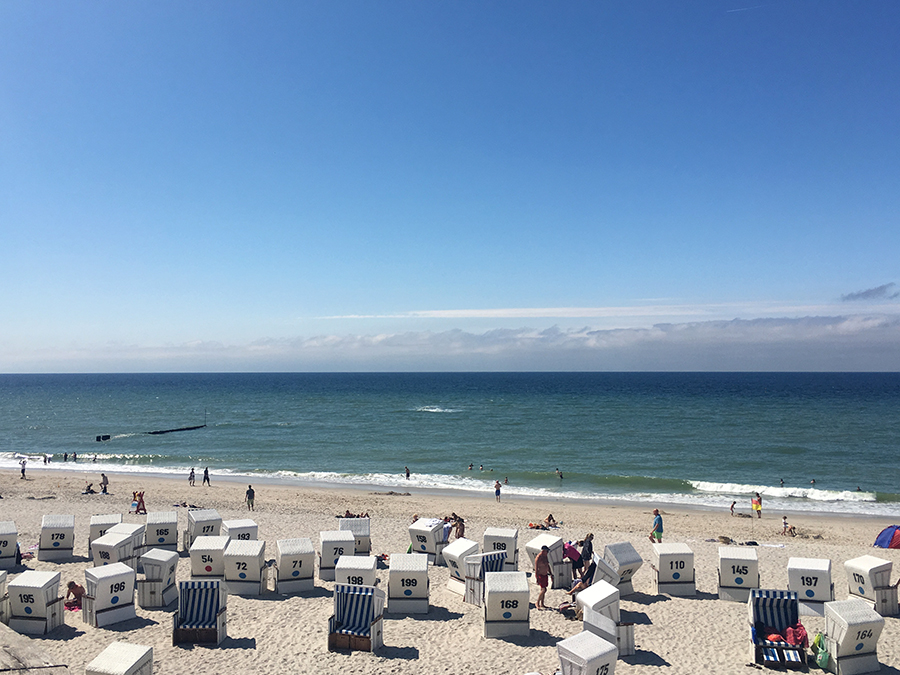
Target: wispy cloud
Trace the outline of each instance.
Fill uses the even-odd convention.
[[[900,292],[892,292],[892,289],[896,287],[895,283],[891,282],[877,287],[861,291],[851,293],[841,296],[841,300],[845,302],[856,301],[864,301],[894,299],[900,297]]]
[[[0,370],[16,372],[129,371],[332,371],[589,370],[699,370],[900,371],[900,317],[881,315],[843,316],[665,323],[646,328],[600,330],[589,328],[565,330],[556,327],[540,330],[527,328],[497,329],[479,333],[456,329],[443,331],[416,331],[367,335],[354,334],[260,339],[247,344],[200,342],[158,346],[106,345],[101,348],[84,348],[16,356],[5,351],[0,359]]]

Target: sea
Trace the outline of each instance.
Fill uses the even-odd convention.
[[[494,480],[501,480],[503,494],[522,498],[691,505],[727,509],[733,500],[745,511],[754,492],[763,494],[765,509],[900,517],[900,373],[570,373],[273,373],[0,375],[0,466],[16,470],[24,457],[28,472],[76,470],[98,483],[100,471],[188,476],[189,469],[209,467],[212,477],[307,486],[346,486],[399,491],[469,492],[493,496]],[[201,427],[161,434],[149,432]]]

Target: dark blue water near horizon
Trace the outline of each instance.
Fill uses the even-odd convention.
[[[900,446],[900,374],[894,373],[296,373],[0,375],[0,466],[14,467],[22,455],[38,470],[42,454],[50,454],[57,469],[65,451],[98,460],[65,468],[86,471],[186,471],[192,466],[209,466],[213,472],[322,483],[488,490],[496,477],[510,479],[506,491],[525,495],[615,499],[655,499],[718,506],[757,490],[791,508],[900,515],[896,465]],[[205,424],[205,429],[153,436],[148,431]],[[404,465],[413,471],[410,484],[402,474]],[[101,433],[111,437],[103,443],[94,440]]]

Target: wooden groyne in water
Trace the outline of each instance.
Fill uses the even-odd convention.
[[[142,433],[149,435],[159,435],[184,431],[188,431],[200,429],[207,427],[207,424],[205,424],[177,428],[144,432]],[[96,442],[102,442],[109,441],[111,437],[109,434],[96,435]]]

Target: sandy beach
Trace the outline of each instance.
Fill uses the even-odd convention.
[[[872,549],[873,540],[889,519],[790,514],[790,521],[801,534],[795,538],[781,536],[781,515],[764,509],[762,519],[730,516],[728,512],[690,510],[663,504],[605,505],[505,498],[498,504],[492,495],[381,494],[374,490],[315,489],[256,484],[256,511],[249,516],[243,500],[246,483],[221,481],[213,474],[212,487],[189,487],[186,475],[168,479],[110,473],[110,495],[82,495],[85,476],[61,471],[31,471],[26,481],[15,472],[0,473],[0,520],[14,520],[23,552],[37,543],[43,514],[75,514],[75,561],[59,564],[28,559],[26,569],[61,571],[62,589],[70,579],[84,584],[84,570],[89,566],[88,537],[90,516],[122,512],[125,522],[144,523],[143,516],[128,515],[133,490],[145,490],[148,511],[178,511],[180,531],[186,527],[188,509],[174,505],[184,503],[218,510],[224,519],[251,517],[259,524],[259,538],[266,540],[266,558],[275,558],[275,540],[308,536],[317,547],[320,531],[336,529],[338,513],[367,511],[371,515],[373,553],[403,553],[409,544],[408,527],[413,513],[425,517],[458,513],[466,519],[466,537],[480,543],[486,526],[519,528],[520,569],[532,572],[523,546],[538,533],[526,527],[551,512],[563,524],[553,534],[574,541],[593,531],[595,551],[614,541],[631,541],[645,561],[634,580],[635,594],[622,600],[623,620],[634,621],[637,653],[617,661],[617,673],[747,673],[747,606],[716,599],[719,536],[758,543],[762,588],[786,588],[789,557],[831,558],[836,600],[848,597],[843,561],[867,554],[893,561],[895,582],[900,564],[900,550]],[[65,664],[75,673],[115,639],[153,646],[156,674],[244,672],[297,673],[553,673],[558,667],[556,642],[581,631],[581,622],[568,620],[560,612],[534,610],[537,588],[531,575],[531,637],[502,640],[482,638],[482,611],[446,589],[448,569],[431,567],[430,614],[384,620],[384,648],[378,653],[329,653],[326,648],[327,622],[332,612],[331,583],[316,579],[316,591],[300,596],[228,597],[228,639],[218,648],[171,646],[172,611],[136,610],[139,618],[101,630],[84,624],[79,612],[66,612],[66,626],[35,640],[55,664]],[[651,595],[651,545],[648,539],[653,507],[659,507],[665,520],[665,542],[686,542],[694,552],[698,595],[692,599]],[[888,617],[878,648],[883,673],[900,673],[900,618]],[[824,629],[824,618],[803,617],[809,635]],[[190,558],[182,552],[177,573],[180,580],[190,578]],[[555,607],[567,598],[561,590],[549,590],[546,604]],[[388,570],[379,568],[380,586],[386,588]],[[749,500],[740,510],[749,512]]]

